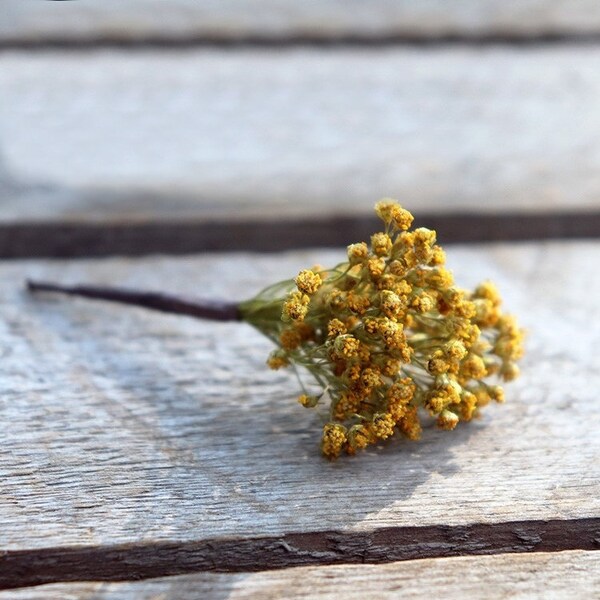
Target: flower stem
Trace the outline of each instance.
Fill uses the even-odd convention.
[[[27,280],[27,289],[31,292],[52,292],[81,297],[104,300],[117,303],[133,305],[167,313],[190,316],[195,318],[219,321],[242,321],[238,303],[222,301],[183,298],[174,295],[152,292],[137,291],[118,288],[82,285],[66,286],[45,282]]]

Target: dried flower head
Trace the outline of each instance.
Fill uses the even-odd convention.
[[[436,242],[436,233],[426,228],[411,229],[413,215],[387,198],[377,203],[374,210],[384,223],[384,231],[372,234],[369,246],[365,241],[348,246],[347,261],[327,270],[317,266],[301,271],[295,278],[272,285],[251,300],[240,303],[193,303],[169,295],[90,286],[67,286],[44,282],[27,282],[31,292],[48,291],[137,305],[162,311],[208,319],[246,321],[270,338],[277,346],[266,362],[273,369],[304,367],[322,389],[316,393],[303,389],[297,401],[307,409],[328,403],[329,418],[323,429],[321,446],[324,456],[334,459],[343,451],[350,454],[398,434],[415,441],[421,436],[421,416],[428,412],[442,430],[452,430],[462,421],[470,421],[489,401],[504,402],[505,394],[497,380],[511,381],[520,374],[516,361],[523,355],[523,333],[512,316],[502,314],[500,293],[490,281],[479,284],[472,293],[456,287],[451,272],[445,268],[445,252]]]
[[[369,245],[363,242],[348,246],[348,260],[331,269],[301,271],[295,279],[271,286],[253,299],[240,305],[242,318],[255,326],[278,345],[267,363],[273,368],[304,366],[322,388],[321,394],[303,393],[298,400],[306,408],[329,402],[329,420],[324,426],[321,447],[324,456],[335,459],[343,450],[349,454],[397,434],[416,441],[421,435],[420,413],[430,413],[440,428],[452,431],[460,421],[470,421],[489,401],[504,402],[504,390],[492,378],[510,381],[519,374],[516,362],[523,354],[523,332],[512,317],[501,312],[501,297],[492,282],[484,282],[471,293],[456,287],[451,273],[444,267],[445,253],[436,242],[436,233],[426,228],[410,229],[414,217],[394,201],[385,199],[376,204],[375,210],[386,230],[373,234]]]

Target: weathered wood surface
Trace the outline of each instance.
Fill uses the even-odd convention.
[[[111,544],[130,543],[152,556],[152,543],[183,543],[180,559],[191,569],[215,558],[194,543],[208,541],[230,553],[223,561],[250,560],[234,553],[255,552],[255,547],[236,541],[247,536],[273,536],[269,546],[297,565],[306,559],[335,562],[372,543],[380,558],[395,555],[389,544],[421,534],[392,530],[375,537],[368,533],[386,528],[419,527],[429,542],[415,545],[405,557],[434,555],[453,552],[472,537],[480,544],[470,552],[535,549],[556,548],[552,540],[577,537],[593,548],[600,513],[599,418],[597,393],[600,383],[598,309],[600,279],[586,269],[600,261],[600,245],[580,242],[452,248],[449,256],[458,281],[468,287],[488,276],[498,283],[507,303],[530,331],[522,378],[509,387],[507,405],[489,407],[482,419],[451,433],[427,430],[421,443],[391,443],[351,459],[329,463],[318,456],[319,417],[294,402],[297,386],[292,377],[263,367],[269,344],[246,325],[206,323],[98,303],[27,296],[21,287],[25,277],[109,283],[157,289],[166,284],[182,292],[243,299],[271,281],[289,277],[306,264],[336,262],[342,251],[301,252],[275,257],[246,255],[67,262],[13,262],[1,266],[2,381],[0,451],[0,541],[7,582],[10,565],[20,565],[22,577],[31,577],[32,551],[55,561],[61,547],[110,548]],[[278,535],[333,530],[359,536],[326,542],[328,534],[286,541]],[[483,542],[476,523],[499,524],[497,541]],[[570,519],[561,532],[544,520]],[[105,557],[108,564],[129,552],[123,548]]]
[[[588,34],[600,31],[600,9],[594,0],[572,0],[567,3],[556,0],[470,0],[458,2],[431,0],[416,2],[409,0],[372,0],[367,3],[356,0],[325,0],[318,2],[301,2],[273,0],[254,1],[232,0],[225,3],[214,0],[177,0],[166,3],[159,0],[105,0],[101,2],[54,3],[25,0],[3,0],[3,19],[0,25],[0,41],[7,43],[70,41],[176,40],[181,39],[237,40],[258,39],[263,40],[299,38],[312,40],[404,38],[409,39],[451,37],[464,38],[498,36],[520,38],[535,36]]]
[[[278,52],[199,50],[181,52],[1,53],[0,58],[0,220],[109,221],[203,217],[291,217],[322,216],[336,212],[364,215],[379,196],[397,197],[416,212],[598,210],[600,190],[599,118],[597,108],[600,98],[599,47],[550,47],[516,49],[508,47],[351,50],[287,49]]]
[[[385,565],[345,565],[322,567],[303,567],[256,573],[222,574],[207,573],[123,583],[92,582],[49,585],[0,593],[4,600],[126,600],[130,598],[137,600],[194,600],[201,598],[208,600],[249,600],[310,599],[317,598],[323,600],[378,598],[384,599],[438,597],[450,600],[504,598],[519,600],[574,598],[594,599],[600,597],[600,552],[568,551],[557,553],[509,554],[489,556],[428,559],[390,563]]]

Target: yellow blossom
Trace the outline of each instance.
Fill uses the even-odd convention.
[[[383,375],[389,377],[393,377],[400,372],[401,363],[398,359],[388,358],[384,360],[381,370]]]
[[[498,290],[496,286],[491,281],[487,281],[480,284],[475,290],[473,295],[477,298],[481,298],[489,300],[494,306],[499,306],[501,303],[501,298]]]
[[[322,279],[319,275],[310,270],[302,270],[295,279],[295,282],[299,290],[305,294],[310,295],[314,294],[322,284]]]
[[[370,428],[359,424],[352,427],[348,433],[348,453],[354,453],[354,451],[366,448],[373,440]]]
[[[407,295],[411,293],[413,289],[410,283],[404,279],[396,279],[394,286],[391,290],[401,298],[406,298]]]
[[[443,410],[439,415],[436,421],[437,426],[442,429],[447,430],[451,430],[455,428],[459,421],[458,415],[451,411],[447,410]]]
[[[500,385],[489,386],[488,391],[491,399],[492,399],[499,403],[503,403],[505,400],[505,395],[504,390]]]
[[[270,368],[274,370],[277,370],[281,368],[285,367],[289,365],[289,360],[284,356],[283,356],[277,352],[273,352],[268,359],[267,363]]]
[[[329,269],[317,268],[301,271],[295,279],[268,288],[255,299],[240,306],[242,318],[264,332],[279,347],[267,361],[273,369],[292,364],[308,369],[323,390],[319,395],[302,394],[297,400],[307,408],[329,398],[331,422],[324,427],[321,448],[326,457],[335,458],[343,451],[352,454],[380,440],[399,434],[413,441],[421,437],[420,414],[428,412],[442,429],[451,430],[461,421],[470,421],[491,400],[503,402],[504,391],[497,382],[513,380],[518,374],[517,360],[522,356],[524,334],[513,317],[502,313],[499,292],[491,282],[483,282],[472,293],[455,285],[452,273],[446,269],[443,249],[436,242],[436,232],[425,228],[411,229],[413,216],[393,201],[385,200],[377,204],[376,211],[384,223],[386,230],[372,235],[370,246],[362,242],[348,246],[347,261]]]
[[[433,354],[427,364],[427,369],[430,374],[435,375],[446,373],[449,370],[450,366],[442,350],[437,349]]]
[[[413,222],[413,215],[408,211],[404,209],[399,206],[394,206],[391,211],[391,219],[393,223],[398,229],[403,230],[408,230]]]
[[[342,291],[338,289],[333,289],[326,298],[327,303],[332,311],[340,311],[344,309],[346,305],[346,294]]]
[[[426,272],[427,274],[427,281],[429,285],[436,289],[442,290],[450,287],[453,283],[453,278],[452,273],[443,267],[437,267]]]
[[[446,343],[444,347],[444,353],[448,358],[456,360],[462,360],[467,354],[467,350],[463,342],[455,339],[452,339]]]
[[[390,414],[386,413],[382,414],[376,414],[373,418],[372,425],[373,431],[376,436],[381,439],[386,439],[392,435],[395,422]]]
[[[381,200],[376,203],[374,208],[375,212],[380,219],[387,225],[391,223],[393,216],[394,212],[398,210],[398,205],[395,200],[386,198]]]
[[[318,396],[302,394],[298,398],[298,402],[303,406],[306,408],[311,408],[315,406],[318,402],[319,399]]]
[[[334,459],[338,457],[346,441],[346,428],[338,424],[329,423],[324,426],[321,444],[321,448],[323,453],[327,458]]]
[[[409,377],[405,377],[396,381],[388,388],[387,395],[391,403],[401,403],[408,404],[413,399],[416,388],[414,381]]]
[[[382,232],[374,234],[371,238],[371,246],[374,254],[378,256],[387,256],[392,248],[392,241],[389,235],[385,233]]]
[[[477,405],[477,396],[469,391],[464,391],[461,395],[461,401],[459,405],[460,414],[461,418],[465,421],[470,421],[473,417],[475,413]]]
[[[363,242],[359,243],[348,245],[347,252],[350,265],[360,264],[365,261],[368,256],[369,252],[367,245]]]
[[[389,318],[395,318],[399,315],[403,307],[400,297],[395,293],[389,290],[385,290],[380,293],[380,307],[382,312]]]
[[[296,330],[292,329],[286,329],[288,330],[283,330],[280,336],[280,343],[282,348],[286,350],[292,350],[296,348],[301,344],[302,340],[300,333]]]
[[[446,260],[446,256],[444,251],[439,245],[433,246],[429,260],[429,265],[434,266],[441,265],[445,264]]]
[[[328,322],[328,337],[336,337],[343,334],[347,333],[347,329],[344,323],[338,319],[335,318]]]
[[[432,246],[434,245],[436,238],[436,232],[425,228],[419,228],[414,231],[414,253],[416,258],[420,261],[428,262],[430,260],[432,253]]]
[[[366,367],[362,372],[360,379],[361,384],[364,390],[370,390],[374,388],[379,387],[382,383],[381,375],[379,370],[375,367]]]
[[[478,379],[485,377],[487,373],[487,369],[483,360],[480,356],[471,353],[463,362],[460,369],[462,375],[469,378]]]
[[[510,362],[510,361],[503,364],[500,370],[500,374],[505,381],[511,381],[518,377],[520,371],[518,366],[514,362]]]
[[[357,382],[361,375],[361,368],[360,364],[356,363],[350,365],[345,371],[344,375],[349,382]]]
[[[420,294],[422,295],[415,296],[411,302],[411,306],[419,313],[425,313],[430,311],[434,308],[435,304],[433,300],[430,295],[426,294]]]
[[[296,321],[302,321],[308,312],[308,305],[311,299],[306,295],[299,292],[292,292],[287,300],[283,304],[282,317],[285,319],[290,319]]]
[[[360,315],[364,314],[371,304],[371,300],[367,297],[363,296],[350,292],[347,297],[347,305],[350,310]]]
[[[338,356],[347,358],[357,355],[360,347],[360,341],[353,336],[349,334],[344,334],[346,335],[341,335],[336,338],[334,344],[334,349]]]
[[[416,440],[420,439],[422,430],[418,414],[416,407],[410,407],[407,411],[405,416],[397,423],[399,430],[410,440],[416,441]]]
[[[366,332],[372,335],[376,333],[379,329],[379,319],[372,317],[365,317],[363,320],[363,325]]]
[[[355,413],[358,409],[360,400],[353,392],[346,391],[341,394],[335,405],[334,412],[334,417],[339,420],[344,420]]]
[[[372,279],[376,280],[383,274],[386,264],[383,258],[372,258],[367,261],[367,268],[370,275]]]

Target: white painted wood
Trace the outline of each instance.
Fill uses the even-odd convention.
[[[226,3],[213,0],[198,2],[191,0],[106,0],[99,2],[80,0],[76,3],[39,2],[35,0],[3,0],[2,7],[4,17],[0,22],[0,41],[42,40],[123,39],[206,37],[233,39],[256,36],[265,37],[308,36],[327,39],[342,36],[420,36],[425,38],[448,35],[460,36],[565,34],[598,32],[600,25],[600,9],[594,0],[571,0],[567,3],[556,0],[457,0],[450,2],[439,0],[372,0],[365,2],[358,0],[330,0],[295,2],[291,0],[230,0]]]
[[[317,215],[340,211],[366,213],[378,197],[395,196],[417,212],[466,210],[489,211],[572,209],[597,209],[600,205],[600,68],[599,47],[554,47],[521,49],[477,48],[346,50],[319,51],[308,49],[232,52],[209,50],[179,52],[3,53],[0,57],[0,219],[137,219],[210,215]]]
[[[377,598],[393,600],[397,598],[420,599],[426,595],[450,600],[504,598],[515,600],[556,600],[564,598],[597,598],[600,587],[600,552],[568,551],[557,553],[507,554],[487,556],[428,559],[398,562],[381,565],[345,565],[321,567],[305,567],[255,573],[225,574],[206,573],[122,583],[107,583],[93,582],[50,585],[4,592],[2,598],[8,600],[80,600],[86,598],[97,600],[156,600],[190,600],[200,598],[212,600],[278,600],[283,597],[296,600],[315,599],[325,600]]]
[[[487,407],[484,418],[450,433],[430,429],[420,443],[396,442],[332,464],[318,456],[319,416],[296,403],[297,385],[292,377],[263,367],[270,344],[246,325],[209,323],[83,300],[27,296],[21,287],[25,277],[108,283],[155,289],[166,285],[182,292],[242,299],[272,281],[292,276],[303,266],[338,262],[343,251],[313,251],[274,256],[232,254],[203,257],[83,261],[21,261],[0,266],[1,414],[0,446],[0,550],[167,540],[183,540],[330,530],[370,530],[382,527],[595,517],[600,513],[600,480],[597,393],[600,383],[599,279],[590,268],[600,261],[600,245],[591,242],[451,247],[449,260],[459,282],[468,287],[487,277],[497,281],[508,305],[530,331],[522,379],[508,387],[506,405]]]

